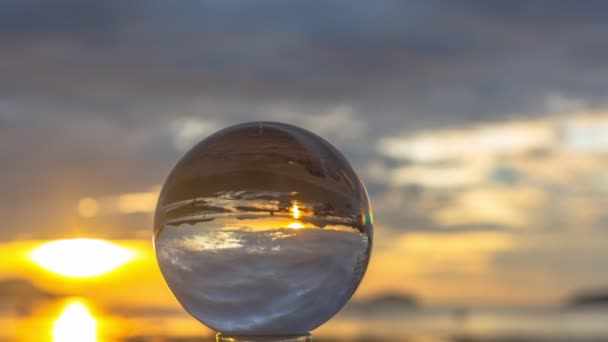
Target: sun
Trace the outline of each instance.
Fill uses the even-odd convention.
[[[57,274],[74,278],[85,278],[98,276],[109,272],[130,261],[135,257],[135,253],[130,250],[103,240],[91,239],[69,239],[67,240],[58,240],[46,243],[40,246],[31,252],[30,257],[35,263],[48,270]]]

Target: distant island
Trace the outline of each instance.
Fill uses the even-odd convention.
[[[0,300],[4,301],[8,299],[17,298],[34,300],[39,299],[52,299],[60,296],[44,290],[38,287],[29,281],[24,279],[11,278],[9,279],[0,280]]]
[[[600,307],[608,307],[608,289],[601,290],[597,290],[577,293],[570,299],[568,300],[567,305],[568,308],[577,308]]]
[[[364,300],[350,302],[345,309],[350,312],[357,313],[366,313],[364,314],[391,311],[415,310],[420,306],[419,301],[415,296],[407,294],[387,293]]]

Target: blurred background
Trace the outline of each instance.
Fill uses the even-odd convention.
[[[212,332],[184,313],[165,286],[157,267],[151,243],[152,217],[159,189],[175,162],[196,142],[226,125],[255,120],[280,121],[302,126],[328,139],[347,156],[366,183],[374,208],[376,240],[368,273],[352,301],[338,316],[314,332],[317,341],[608,341],[608,53],[608,3],[603,1],[280,1],[155,1],[5,0],[0,3],[0,212],[0,341],[98,342],[212,340]]]

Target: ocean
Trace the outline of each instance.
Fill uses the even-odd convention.
[[[471,309],[421,308],[406,310],[372,310],[367,312],[344,310],[331,320],[313,332],[313,341],[319,342],[358,341],[441,342],[554,341],[608,341],[608,307],[600,308],[570,309]],[[76,342],[171,341],[214,341],[213,333],[189,316],[179,311],[153,311],[113,312],[108,308],[103,308],[87,301],[74,298],[30,310],[0,311],[0,341]]]

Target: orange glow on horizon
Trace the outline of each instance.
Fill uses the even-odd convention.
[[[118,197],[117,202],[118,208],[121,213],[149,213],[154,211],[159,196],[158,192],[154,191],[149,192],[131,193],[124,194]]]
[[[29,255],[30,259],[40,266],[54,273],[68,277],[77,278],[85,278],[98,276],[109,272],[132,260],[135,256],[135,252],[131,250],[106,241],[93,239],[72,239],[68,240],[58,240],[49,242],[42,245],[33,250]]]

